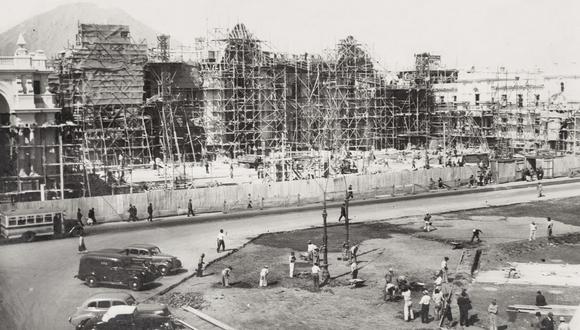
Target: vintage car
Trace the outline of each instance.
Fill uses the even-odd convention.
[[[165,316],[170,316],[171,314],[166,305],[160,304],[137,304],[135,299],[131,294],[123,292],[106,292],[102,293],[96,294],[87,299],[78,307],[74,314],[69,317],[68,321],[74,326],[78,328],[81,328],[87,320],[97,317],[101,317],[111,306],[117,306],[124,305],[129,306],[136,305],[138,313],[144,313],[155,314]]]
[[[94,317],[86,321],[82,326],[77,329],[82,330],[116,330],[120,329],[129,330],[171,330],[175,329],[174,322],[170,316],[140,312],[137,306],[125,306],[120,305],[116,306],[111,306],[101,317]]]
[[[169,274],[182,268],[182,264],[179,259],[171,255],[162,253],[160,249],[157,246],[149,244],[133,244],[121,249],[121,253],[131,257],[133,262],[144,263],[149,263],[157,268],[158,271],[164,276]]]
[[[90,287],[95,287],[100,284],[107,284],[124,285],[135,291],[139,290],[145,285],[154,281],[158,278],[157,270],[152,267],[147,265],[134,263],[131,257],[121,255],[104,250],[97,250],[81,256],[78,273],[75,277],[85,282]]]

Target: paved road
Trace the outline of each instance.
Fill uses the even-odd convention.
[[[0,246],[0,297],[1,301],[0,324],[7,329],[68,329],[67,317],[79,303],[92,294],[103,291],[126,290],[121,288],[89,288],[74,277],[78,266],[77,239],[52,240]],[[226,248],[238,248],[250,238],[264,232],[281,231],[321,225],[320,209],[300,212],[289,212],[277,215],[266,215],[221,221],[196,223],[173,226],[148,227],[140,230],[95,235],[86,237],[86,243],[89,250],[111,247],[120,247],[126,243],[145,242],[159,245],[163,251],[173,254],[181,258],[189,272],[178,275],[168,276],[158,281],[163,285],[135,294],[138,299],[143,299],[159,291],[189,274],[201,252],[205,252],[209,260],[216,258],[215,239],[218,230],[223,227],[227,233]],[[503,205],[538,200],[535,188],[519,189],[441,197],[436,197],[388,203],[354,206],[349,212],[354,221],[367,221],[423,214],[427,211],[436,213],[496,205]],[[546,199],[580,195],[580,182],[545,187]],[[329,222],[335,222],[340,212],[336,208],[329,211]]]

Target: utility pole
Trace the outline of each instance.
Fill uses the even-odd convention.
[[[443,123],[443,146],[444,160],[443,158],[444,166],[445,166],[446,159],[447,155],[446,148],[446,124],[444,120]]]
[[[59,165],[60,173],[60,190],[61,200],[64,200],[64,178],[63,157],[63,151],[62,130],[62,126],[59,132],[59,159],[60,167]]]
[[[329,269],[328,268],[329,264],[328,259],[328,244],[327,223],[327,219],[326,196],[326,191],[324,191],[323,196],[324,195],[322,216],[323,220],[323,243],[324,253],[323,251],[324,264],[322,264],[322,278],[324,283],[330,279]]]

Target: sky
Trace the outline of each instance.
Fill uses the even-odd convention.
[[[285,0],[198,0],[85,0],[104,6],[119,7],[159,32],[168,34],[185,44],[197,36],[205,36],[209,28],[230,28],[241,21],[258,38],[266,41],[276,50],[292,53],[318,53],[331,48],[342,38],[352,35],[369,49],[370,54],[386,69],[393,70],[411,67],[415,53],[428,52],[442,56],[442,64],[450,68],[465,68],[473,66],[495,70],[502,65],[512,70],[554,67],[555,63],[561,68],[576,67],[580,62],[580,1],[508,0],[473,1],[469,0],[383,0]],[[72,0],[29,0],[23,1],[0,0],[11,4],[0,12],[0,32],[30,17],[65,3],[80,2]]]

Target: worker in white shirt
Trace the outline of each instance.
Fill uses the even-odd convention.
[[[537,224],[536,226],[535,222],[532,222],[530,225],[529,241],[535,240],[536,238]]]
[[[220,247],[222,248],[222,252],[225,251],[225,235],[222,228],[220,231],[217,236],[217,250],[218,254],[220,251]]]
[[[357,279],[358,273],[358,266],[356,261],[354,259],[351,264],[351,278],[354,279],[352,280]]]
[[[312,277],[314,286],[314,290],[318,290],[319,288],[319,278],[321,269],[320,268],[317,263],[315,263],[312,268]]]
[[[308,256],[309,260],[313,260],[313,254],[315,250],[316,248],[317,250],[317,246],[314,244],[309,239],[307,248]]]
[[[569,324],[566,323],[566,320],[562,315],[559,319],[560,323],[557,329],[558,330],[570,330],[570,328]]]
[[[268,266],[266,265],[260,272],[259,286],[262,287],[267,287],[268,284],[267,279],[269,272]]]
[[[443,295],[440,289],[439,288],[435,288],[435,289],[432,296],[432,300],[434,304],[434,312],[435,320],[440,320],[442,312]]]
[[[222,270],[222,285],[225,287],[229,287],[229,279],[231,271],[233,268],[230,266],[229,266]]]
[[[421,309],[421,317],[422,323],[428,323],[429,319],[429,307],[431,299],[427,290],[423,290],[423,295],[420,301]]]
[[[403,293],[402,291],[402,295],[404,299],[404,319],[405,321],[409,321],[414,319],[414,314],[412,306],[411,293],[410,289],[409,287],[405,287]]]
[[[289,277],[292,278],[293,278],[294,274],[295,263],[296,261],[295,253],[293,252],[291,252],[289,258]]]
[[[489,323],[489,329],[492,330],[497,330],[497,321],[498,305],[497,307],[496,299],[493,299],[488,307]]]

